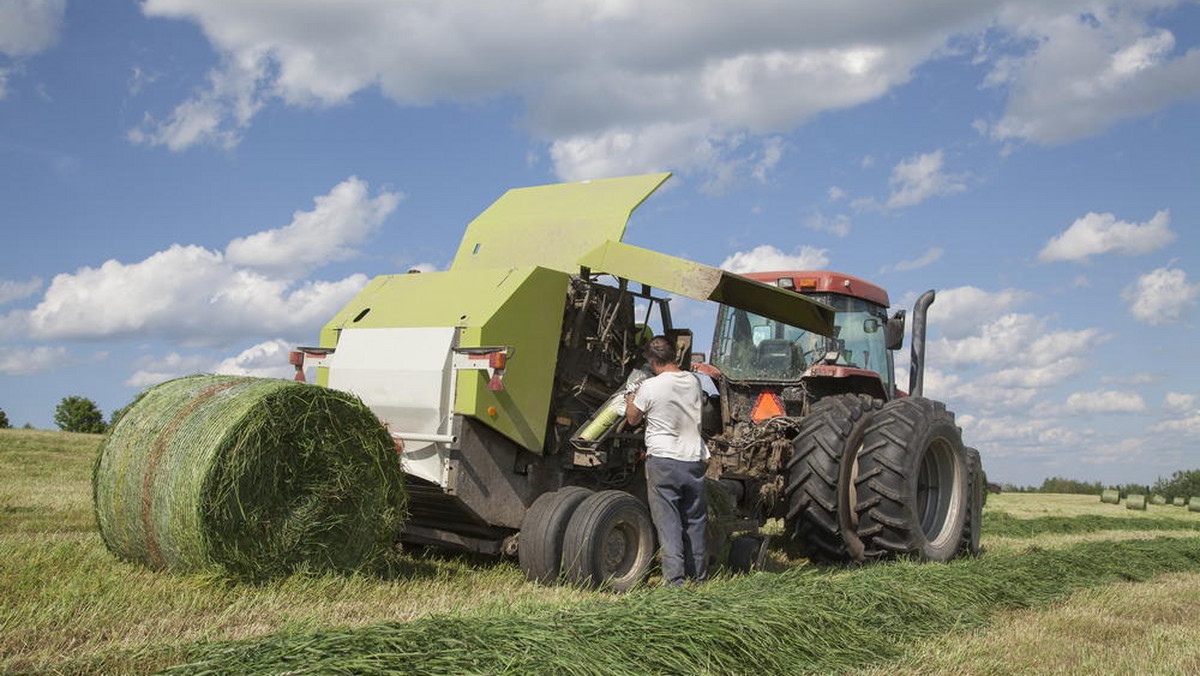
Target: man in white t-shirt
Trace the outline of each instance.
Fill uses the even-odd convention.
[[[650,341],[645,353],[655,376],[643,382],[635,392],[626,396],[626,419],[633,427],[645,421],[646,466],[648,502],[662,552],[662,570],[665,583],[672,586],[682,585],[687,578],[703,583],[707,574],[706,530],[707,508],[704,480],[708,450],[701,436],[702,387],[698,379],[677,366],[674,346],[664,337],[658,336]]]

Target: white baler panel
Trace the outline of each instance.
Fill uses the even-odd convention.
[[[453,327],[428,327],[424,328],[386,328],[342,329],[335,352],[330,358],[328,386],[355,394],[395,433],[449,434],[454,378],[451,361],[456,331]],[[406,472],[444,486],[446,450],[441,442],[405,441],[402,464]]]

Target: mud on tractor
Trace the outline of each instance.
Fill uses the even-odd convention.
[[[681,367],[711,381],[702,430],[709,445],[710,552],[726,552],[735,567],[751,567],[765,549],[757,527],[779,517],[807,556],[823,561],[852,561],[906,554],[938,562],[977,549],[983,477],[976,451],[963,448],[960,430],[943,404],[920,397],[925,313],[933,293],[923,296],[914,313],[910,394],[899,392],[893,379],[893,353],[903,342],[904,311],[887,316],[887,293],[862,279],[830,272],[767,272],[739,275],[621,242],[631,212],[670,176],[657,174],[510,190],[469,224],[449,271],[376,277],[323,328],[319,347],[300,348],[291,356],[299,377],[315,366],[318,384],[355,393],[388,425],[406,473],[410,513],[400,540],[517,557],[528,579],[628,589],[643,580],[653,563],[655,537],[646,505],[642,430],[629,428],[622,417],[624,392],[644,375],[642,348],[653,323],[677,345]],[[710,358],[693,352],[692,332],[672,323],[670,294],[719,304]]]

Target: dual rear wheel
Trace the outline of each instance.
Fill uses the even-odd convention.
[[[522,524],[518,559],[527,579],[546,583],[562,580],[578,585],[621,592],[634,588],[644,580],[652,565],[655,546],[655,536],[649,512],[645,505],[630,494],[619,490],[592,491],[579,487],[566,487],[539,497],[529,509]]]
[[[944,404],[920,397],[906,397],[883,404],[864,395],[845,394],[824,398],[814,405],[795,442],[789,477],[789,529],[807,556],[823,562],[859,561],[906,555],[929,561],[948,561],[963,551],[977,552],[981,501],[975,495],[978,453],[973,456],[962,447],[961,434]]]

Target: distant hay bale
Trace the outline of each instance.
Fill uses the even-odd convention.
[[[107,547],[118,557],[154,568],[182,571],[218,570],[237,578],[262,579],[299,571],[353,571],[371,562],[395,540],[403,520],[405,501],[402,474],[390,435],[370,410],[352,395],[321,387],[282,380],[221,376],[194,376],[164,383],[146,392],[117,423],[102,444],[93,473],[93,494],[99,530]]]
[[[1104,489],[1101,495],[1101,502],[1109,504],[1118,504],[1120,500],[1120,494],[1118,490],[1112,489]]]
[[[1137,510],[1147,510],[1147,504],[1146,497],[1143,495],[1131,494],[1127,496],[1126,505],[1126,509]]]
[[[1158,494],[1154,494],[1151,499],[1151,503],[1155,505],[1164,505],[1168,503],[1164,495]]]
[[[1188,502],[1188,510],[1192,512],[1200,512],[1200,496],[1191,496]]]
[[[1186,506],[1188,502],[1186,497],[1178,496],[1174,498],[1172,502],[1173,506]]]

